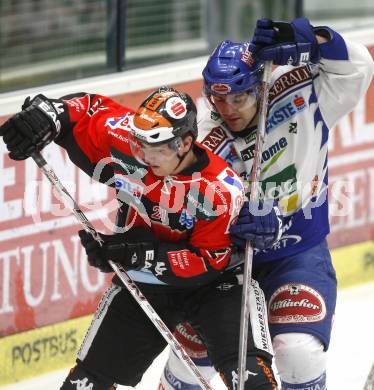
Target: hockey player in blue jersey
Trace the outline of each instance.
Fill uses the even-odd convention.
[[[206,147],[226,160],[244,179],[248,180],[253,162],[257,124],[258,92],[264,61],[271,60],[278,66],[273,73],[269,95],[265,143],[262,149],[261,179],[263,201],[275,200],[274,207],[266,216],[256,216],[248,212],[248,205],[243,208],[237,224],[231,230],[233,239],[241,249],[248,239],[254,247],[253,277],[258,281],[265,294],[268,306],[268,319],[274,352],[276,368],[280,378],[282,390],[326,389],[326,360],[336,302],[336,278],[326,240],[329,231],[327,186],[328,182],[327,144],[329,133],[339,119],[350,112],[364,95],[371,81],[373,73],[373,60],[364,46],[346,41],[340,34],[328,27],[313,27],[306,18],[298,18],[289,23],[258,20],[250,45],[224,41],[215,49],[203,71],[205,100],[199,111],[199,141]],[[181,324],[176,331],[176,335],[208,378],[216,372],[209,365],[203,342],[188,324]],[[200,389],[172,352],[163,372],[159,389]],[[279,231],[279,211],[284,226]]]

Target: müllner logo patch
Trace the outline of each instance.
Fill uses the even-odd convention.
[[[303,284],[286,284],[277,289],[270,298],[269,305],[269,323],[295,323],[316,322],[325,318],[326,314],[326,305],[323,298],[315,289]]]
[[[214,83],[216,84],[212,84],[211,88],[213,92],[224,95],[230,93],[231,89],[230,85],[222,83]]]

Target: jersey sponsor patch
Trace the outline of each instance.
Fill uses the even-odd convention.
[[[190,215],[190,214],[187,209],[183,209],[180,216],[179,221],[179,222],[182,226],[186,226],[187,229],[191,229],[194,225],[196,223],[197,219],[195,216]]]
[[[64,101],[68,106],[69,111],[69,115],[72,121],[75,122],[79,119],[80,115],[81,112],[85,112],[86,111],[86,107],[85,100],[89,100],[89,95],[86,95],[82,97],[65,100]]]
[[[283,234],[279,240],[268,249],[260,250],[256,248],[254,248],[254,254],[262,253],[266,253],[272,251],[276,251],[299,244],[302,240],[302,238],[300,235],[292,234]]]
[[[130,195],[130,197],[135,203],[139,204],[143,195],[144,190],[143,186],[126,179],[122,176],[122,178],[120,175],[116,175],[115,180],[115,186],[116,190],[125,192],[126,194]]]
[[[277,97],[287,90],[291,88],[304,82],[311,81],[312,77],[311,70],[306,66],[302,66],[304,67],[299,67],[281,75],[274,83],[271,87],[269,91],[269,105]]]
[[[267,122],[266,127],[266,132],[271,133],[275,129],[288,121],[297,114],[307,108],[307,104],[304,99],[301,95],[295,94],[286,100],[274,106],[270,112]]]
[[[299,323],[315,322],[323,320],[326,315],[326,305],[324,299],[315,289],[303,284],[285,284],[276,290],[272,295],[269,302],[269,323],[276,324]]]
[[[240,210],[243,204],[245,195],[244,186],[242,181],[240,177],[230,168],[225,168],[217,177],[218,181],[222,183],[229,192],[232,200],[230,214],[230,219],[229,219],[225,233],[229,233],[229,228],[234,224],[236,220]]]
[[[209,133],[201,142],[202,146],[203,145],[210,150],[210,151],[215,152],[220,145],[221,145],[226,138],[228,138],[226,133],[225,132],[220,126],[212,128],[212,129]]]
[[[273,175],[268,177],[262,181],[262,190],[265,195],[265,197],[275,199],[281,199],[289,196],[293,194],[297,191],[297,171],[294,163],[285,168],[281,171]],[[270,160],[267,165],[262,168],[262,173],[267,172],[276,161],[276,157],[280,157],[280,153],[277,154],[278,147],[274,143],[274,145],[266,151],[270,152],[268,153],[276,156]],[[281,148],[283,146],[277,145]]]
[[[199,275],[207,271],[206,266],[202,258],[194,256],[191,257],[191,252],[188,250],[182,250],[178,251],[170,251],[167,253],[169,262],[172,270],[175,275],[179,277],[189,277]]]
[[[232,252],[231,248],[225,248],[227,249],[215,250],[200,249],[202,255],[208,259],[209,263],[213,268],[218,269],[223,269],[227,265],[230,258]]]
[[[227,167],[217,176],[217,179],[225,185],[225,186],[230,192],[231,193],[236,196],[240,193],[242,193],[244,190],[243,184],[239,177],[233,170]]]
[[[206,347],[200,338],[190,325],[186,323],[177,325],[175,330],[174,335],[179,342],[180,342],[187,353],[190,357],[194,359],[198,359],[207,358],[208,356]]]
[[[241,56],[241,61],[242,61],[247,64],[247,65],[252,66],[256,64],[256,59],[253,55],[253,54],[249,49],[249,42],[245,43],[245,49],[243,52]]]
[[[193,216],[199,219],[208,220],[212,220],[216,219],[220,212],[208,198],[196,188],[191,187],[189,191],[186,196],[186,200],[187,202],[186,207],[188,211],[189,215]]]
[[[288,143],[286,138],[282,137],[268,148],[262,153],[262,163],[266,162],[271,158],[275,156],[281,151],[287,147]]]
[[[118,118],[119,117],[112,117],[107,119],[105,123],[105,126],[107,126],[111,128],[112,130],[116,129],[120,129],[129,131],[130,129],[129,121],[130,117],[129,113],[127,113],[123,116]]]
[[[326,384],[326,374],[325,372],[317,378],[307,382],[303,383],[298,382],[298,384],[296,385],[292,384],[282,381],[282,386],[284,386],[284,388],[288,390],[292,390],[296,388],[296,390],[321,390],[319,389],[325,390],[327,389]],[[366,388],[365,386],[364,390],[371,390],[371,388]]]
[[[254,158],[255,146],[255,144],[253,144],[240,151],[241,157],[243,161],[247,161]]]
[[[109,108],[103,105],[102,104],[102,99],[100,98],[99,97],[96,101],[91,104],[87,111],[87,115],[92,116],[98,112],[100,110],[106,110]]]
[[[257,131],[255,130],[250,133],[250,134],[245,137],[244,138],[244,142],[247,144],[253,143],[256,139]]]
[[[158,276],[162,276],[165,271],[167,271],[167,270],[166,266],[164,262],[157,262],[156,266],[155,267],[155,275]]]
[[[186,104],[181,98],[177,97],[170,98],[172,99],[167,100],[165,108],[168,115],[173,118],[178,119],[182,118],[186,115],[187,111],[186,108]]]

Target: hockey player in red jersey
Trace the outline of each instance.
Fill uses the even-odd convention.
[[[79,234],[91,265],[105,272],[112,272],[108,259],[122,265],[170,329],[184,321],[191,323],[208,348],[211,360],[230,389],[235,388],[237,366],[241,298],[240,267],[234,262],[240,258],[233,256],[229,231],[241,209],[244,197],[243,185],[239,177],[223,160],[195,142],[197,135],[196,108],[190,97],[171,88],[163,87],[152,93],[135,112],[116,103],[107,97],[83,93],[58,99],[49,99],[42,95],[26,101],[22,110],[0,127],[0,132],[13,160],[23,160],[53,141],[66,149],[72,161],[81,169],[98,180],[115,186],[121,210],[116,234],[102,235],[103,247],[84,231]],[[117,384],[136,386],[145,371],[164,348],[166,343],[136,302],[115,276],[112,285],[106,290],[77,356],[77,364],[70,372],[61,388],[63,390],[75,390],[82,387],[103,390],[115,388]],[[272,373],[268,334],[265,329],[262,333],[249,331],[246,389],[269,390],[277,387]],[[256,317],[265,315],[263,306],[255,305],[251,313]],[[261,295],[254,281],[253,288]]]
[[[373,75],[373,61],[365,46],[344,40],[342,36],[328,27],[313,27],[306,18],[298,18],[290,23],[258,20],[251,44],[226,41],[220,43],[210,57],[203,71],[205,100],[199,107],[199,141],[210,150],[224,158],[245,180],[249,179],[253,161],[258,118],[258,90],[264,60],[272,60],[278,67],[273,73],[269,92],[267,124],[263,150],[260,179],[265,199],[276,199],[283,219],[282,234],[275,239],[277,231],[271,228],[271,212],[267,223],[256,224],[251,215],[243,208],[238,222],[232,230],[234,242],[243,247],[246,238],[254,244],[253,274],[266,295],[270,330],[272,336],[276,368],[281,381],[282,390],[326,389],[326,357],[329,344],[336,299],[336,279],[326,240],[329,231],[327,186],[328,180],[328,163],[327,146],[329,132],[340,118],[350,112],[366,92]],[[176,337],[185,345],[199,368],[209,379],[214,373],[202,342],[191,326],[183,323],[176,328]],[[191,377],[172,352],[162,375],[160,388],[167,390],[176,389],[199,390]],[[185,387],[176,387],[173,383],[183,383]]]

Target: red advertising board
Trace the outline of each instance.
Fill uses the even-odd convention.
[[[8,159],[4,144],[0,142],[0,170],[1,174],[0,185],[0,292],[0,335],[2,336],[83,315],[92,312],[106,282],[105,276],[88,266],[76,233],[80,228],[74,217],[54,196],[49,183],[42,175],[34,162],[30,159],[24,162],[16,162]],[[101,229],[104,221],[110,227],[110,206],[106,203],[113,197],[105,186],[92,182],[88,176],[80,172],[67,158],[65,153],[56,145],[50,145],[45,152],[46,157],[66,186],[81,204],[86,204],[85,210],[89,219],[93,221]]]
[[[331,132],[329,142],[329,192],[331,233],[329,237],[330,247],[337,247],[372,239],[374,238],[374,82],[372,82],[366,95],[359,103],[353,112],[341,120],[336,128]],[[370,52],[374,58],[374,48],[370,47]]]

